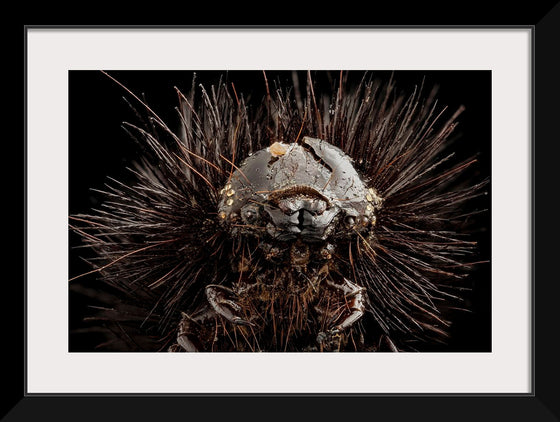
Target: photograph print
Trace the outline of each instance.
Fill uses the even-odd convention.
[[[491,71],[479,70],[365,70],[245,70],[225,71],[70,70],[69,75],[69,352],[491,352],[490,168],[491,158]]]

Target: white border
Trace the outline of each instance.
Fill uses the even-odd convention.
[[[380,30],[143,30],[49,29],[29,28],[27,40],[28,90],[28,234],[27,393],[462,393],[528,393],[531,387],[530,279],[530,231],[531,33],[530,29]],[[492,353],[456,354],[78,354],[68,353],[67,318],[67,274],[68,144],[67,75],[69,69],[343,69],[492,69],[492,192],[492,333]]]

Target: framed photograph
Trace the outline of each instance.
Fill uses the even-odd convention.
[[[413,401],[425,415],[438,397],[474,416],[480,398],[494,400],[491,412],[512,412],[531,401],[529,413],[554,417],[536,396],[534,237],[535,27],[339,27],[325,28],[271,27],[160,27],[130,28],[26,27],[26,153],[25,402],[47,397],[185,399],[258,397],[264,401],[291,395],[312,400],[331,397],[360,397],[394,410],[394,400]],[[405,418],[404,410],[396,410],[395,419]]]

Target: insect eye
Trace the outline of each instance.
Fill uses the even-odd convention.
[[[251,205],[244,207],[241,212],[242,219],[247,223],[253,223],[257,220],[259,216],[259,212],[258,208],[252,205]]]
[[[355,218],[352,216],[346,216],[344,220],[345,224],[349,227],[353,227],[355,224]]]

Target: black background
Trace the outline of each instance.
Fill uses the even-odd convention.
[[[140,148],[121,127],[122,122],[138,123],[138,119],[128,102],[142,111],[142,106],[125,89],[98,70],[86,71],[70,71],[69,78],[69,194],[70,214],[85,213],[98,205],[103,197],[89,188],[101,189],[109,176],[125,182],[130,176],[124,168],[140,155]],[[437,98],[440,105],[448,107],[447,118],[462,104],[466,108],[460,117],[454,149],[459,157],[477,156],[478,162],[470,176],[476,182],[490,177],[491,141],[491,71],[377,71],[373,70],[373,76],[383,81],[394,79],[397,89],[408,95],[423,84],[426,96],[434,85],[439,86]],[[471,312],[456,315],[448,345],[434,349],[436,351],[491,352],[491,284],[490,273],[491,263],[478,265],[469,280],[473,291],[466,293],[467,305]],[[106,71],[141,99],[173,129],[178,128],[179,122],[175,108],[179,102],[174,86],[186,93],[190,90],[193,74],[189,71],[111,71]],[[233,84],[238,95],[256,103],[266,94],[263,71],[197,71],[197,82],[209,87],[223,77]],[[91,351],[101,340],[98,335],[79,331],[85,326],[80,322],[88,313],[88,305],[98,303],[70,289],[70,332],[75,334],[70,336],[70,351]],[[481,230],[473,235],[479,243],[480,252],[475,261],[490,260],[490,210],[491,184],[486,189],[487,195],[477,200],[476,208],[489,210],[478,217],[477,225]],[[91,269],[80,260],[80,254],[87,256],[87,252],[82,249],[70,249],[70,277],[76,276]],[[316,94],[331,87],[331,82],[326,72],[312,71],[312,78],[317,81]],[[278,72],[267,70],[266,74],[270,87],[277,78],[286,87],[291,83],[291,72]],[[99,284],[93,275],[72,282],[72,286],[97,288]],[[349,72],[350,85],[362,77],[363,71]],[[70,233],[71,247],[80,243],[76,235]],[[300,86],[304,85],[306,71],[300,72]],[[329,75],[337,79],[340,71],[331,71]]]

